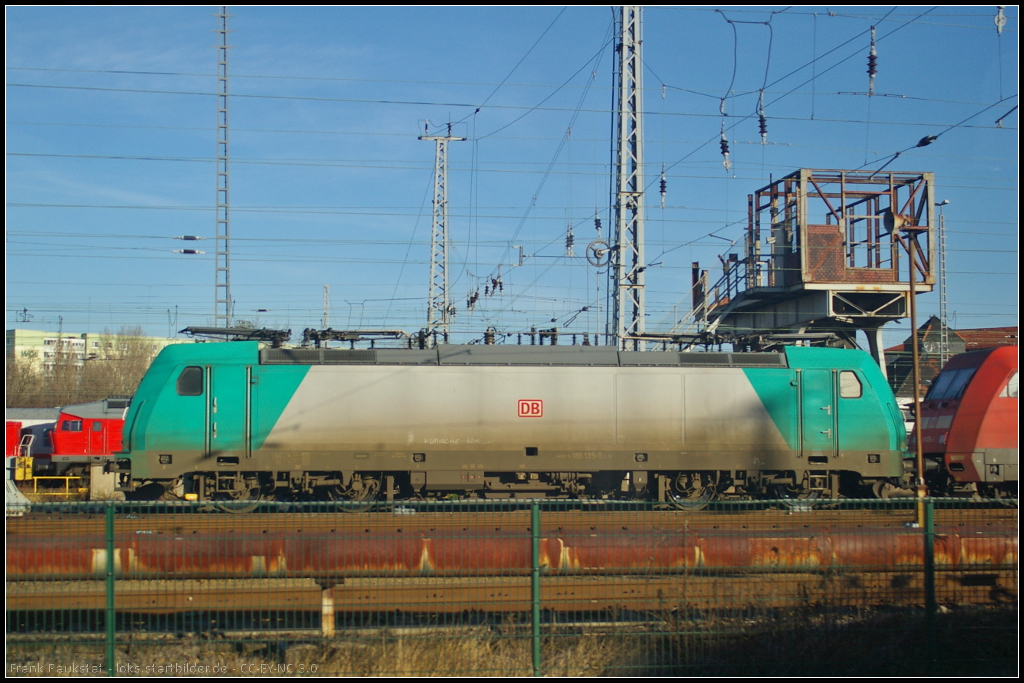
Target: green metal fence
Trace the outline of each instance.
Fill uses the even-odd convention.
[[[1011,675],[1017,671],[1017,504],[1013,502],[896,499],[888,501],[803,501],[714,503],[699,511],[613,501],[463,501],[354,505],[339,503],[271,503],[233,514],[229,503],[47,503],[7,522],[7,675],[817,675]]]

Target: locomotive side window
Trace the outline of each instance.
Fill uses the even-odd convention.
[[[1009,380],[1007,384],[1002,390],[999,397],[1018,398],[1018,373],[1016,370]]]
[[[61,427],[61,431],[80,432],[82,431],[82,420],[68,420],[63,422]]]
[[[91,428],[93,432],[103,432],[103,423],[97,420],[92,423],[92,428]]]
[[[862,386],[860,380],[853,371],[841,371],[839,374],[839,394],[841,398],[860,398],[862,395]]]
[[[183,396],[198,396],[203,394],[203,368],[196,366],[189,366],[182,371],[177,381],[177,394]]]

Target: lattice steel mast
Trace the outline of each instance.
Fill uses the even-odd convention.
[[[950,355],[949,350],[949,333],[947,313],[946,268],[946,240],[944,220],[944,206],[948,204],[950,200],[944,200],[936,204],[940,209],[938,232],[939,242],[938,252],[939,256],[938,274],[939,294],[940,344],[940,369],[945,367]]]
[[[429,122],[426,122],[424,133],[420,140],[435,141],[435,159],[433,207],[433,221],[431,255],[431,270],[428,300],[428,320],[426,330],[428,335],[441,331],[443,338],[447,341],[451,319],[454,309],[449,297],[448,276],[448,168],[447,159],[449,141],[465,141],[465,137],[455,137],[451,135],[451,123],[447,128],[447,135],[429,135]]]
[[[323,306],[322,329],[327,330],[330,326],[329,318],[330,306],[330,294],[329,285],[325,284],[323,287]]]
[[[620,15],[619,64],[617,72],[616,145],[613,186],[614,232],[613,258],[611,271],[614,282],[613,328],[618,349],[645,350],[640,338],[645,330],[644,192],[642,108],[641,8],[637,6],[622,6]]]
[[[222,6],[218,15],[220,40],[218,47],[218,122],[216,172],[215,272],[215,327],[231,327],[232,301],[230,286],[230,235],[229,182],[228,87],[228,15],[226,6]]]

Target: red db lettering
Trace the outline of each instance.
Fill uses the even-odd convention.
[[[518,417],[543,417],[543,400],[521,399],[518,402]]]

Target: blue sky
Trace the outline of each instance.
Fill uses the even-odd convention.
[[[488,325],[509,334],[557,324],[565,333],[602,331],[606,281],[582,256],[599,212],[607,240],[613,14],[610,8],[237,8],[230,8],[232,277],[235,318],[300,332],[322,322],[324,285],[330,285],[329,323],[336,328],[400,328],[412,333],[426,325],[434,146],[417,138],[428,120],[433,133],[449,121],[467,141],[450,143],[450,287],[455,305],[454,341],[477,339]],[[938,200],[947,199],[949,313],[954,328],[1016,326],[1018,315],[1018,8],[1007,6],[1005,29],[996,33],[996,7],[888,7],[646,8],[644,14],[647,248],[647,330],[663,329],[689,305],[690,262],[712,269],[745,227],[747,194],[798,168],[876,168],[926,135],[940,135],[934,145],[907,150],[887,170],[935,172]],[[151,335],[214,322],[213,241],[183,243],[175,235],[214,235],[217,8],[7,8],[6,327],[81,332],[140,325]],[[871,25],[877,26],[878,72],[870,99],[866,69]],[[724,170],[717,139],[724,119],[729,128],[731,171]],[[764,87],[769,144],[761,144],[755,112]],[[938,312],[938,294],[921,297],[921,316]],[[887,327],[886,345],[906,337],[907,323]],[[484,296],[485,281],[501,273],[500,296]],[[656,186],[663,165],[668,178],[664,210]],[[576,257],[566,257],[565,232],[573,225]],[[466,310],[466,297],[478,290],[476,309]],[[175,254],[180,248],[200,248],[206,255]]]

